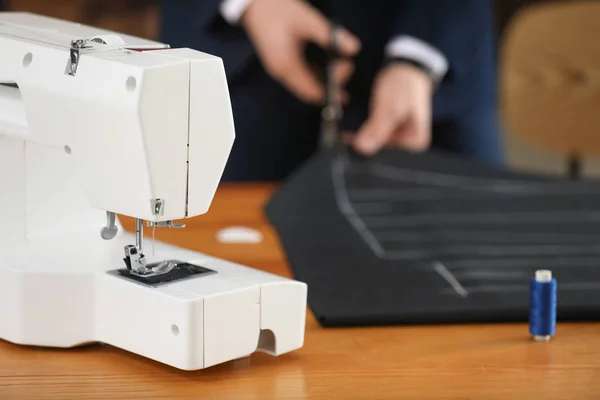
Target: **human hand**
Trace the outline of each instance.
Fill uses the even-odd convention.
[[[242,17],[241,21],[256,49],[259,57],[265,69],[270,76],[281,83],[296,96],[307,103],[321,103],[325,97],[325,88],[311,71],[303,56],[303,51],[307,42],[313,42],[327,50],[329,46],[332,25],[321,13],[306,2],[299,0],[253,0]],[[342,56],[353,57],[360,49],[360,40],[346,30],[341,30],[338,39],[338,49]],[[334,79],[342,87],[352,74],[354,67],[350,60],[346,59],[338,62],[334,67]]]
[[[350,140],[357,151],[365,155],[372,155],[378,152],[383,146],[399,147],[414,151],[423,151],[430,147],[431,141],[431,118],[433,83],[430,77],[424,72],[413,66],[407,64],[398,63],[388,65],[381,70],[375,82],[372,94],[369,118]]]

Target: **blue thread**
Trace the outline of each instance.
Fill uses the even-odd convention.
[[[530,292],[530,305],[529,328],[531,334],[538,340],[547,340],[555,334],[556,319],[557,289],[557,281],[552,276],[550,271],[537,271],[535,277],[531,279]]]

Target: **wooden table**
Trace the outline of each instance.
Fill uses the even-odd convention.
[[[0,341],[0,399],[187,399],[331,399],[338,396],[342,399],[431,399],[435,398],[480,399],[597,399],[600,395],[600,324],[559,324],[556,337],[549,343],[530,342],[526,324],[490,325],[323,329],[308,313],[305,347],[293,353],[276,358],[261,354],[197,372],[183,372],[105,345],[66,350],[27,348]],[[187,230],[157,230],[157,238],[285,276],[290,274],[274,233],[262,215],[261,207],[273,189],[268,186],[234,186],[221,189],[210,212],[205,216],[189,221]],[[216,243],[215,231],[233,224],[250,226],[259,230],[265,235],[263,243],[254,245],[228,245]],[[126,227],[131,228],[131,220],[123,220]]]

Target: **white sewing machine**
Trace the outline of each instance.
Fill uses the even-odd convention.
[[[158,242],[153,250],[143,244],[143,229],[165,229],[181,227],[171,222],[207,213],[234,141],[234,127],[226,78],[220,58],[190,49],[170,49],[163,44],[27,13],[0,13],[0,112],[0,338],[18,344],[67,348],[100,341],[184,370],[200,369],[262,351],[276,356],[302,347],[304,339],[307,288],[305,284]],[[122,231],[115,213],[137,218],[137,235],[131,235]]]

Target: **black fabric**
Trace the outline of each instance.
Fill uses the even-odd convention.
[[[421,155],[389,150],[367,160],[333,151],[316,155],[283,184],[266,207],[266,214],[278,233],[296,279],[307,282],[309,305],[321,324],[328,326],[528,321],[529,283],[536,269],[551,269],[558,282],[558,318],[562,320],[597,320],[600,316],[600,186],[595,182],[578,182],[502,170],[446,155],[430,153]]]

